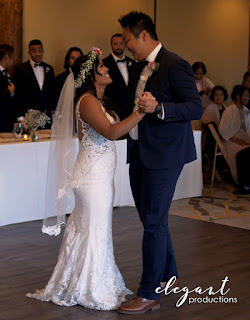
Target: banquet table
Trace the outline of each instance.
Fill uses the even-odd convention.
[[[0,222],[0,226],[29,221],[43,219],[44,215],[46,180],[48,160],[50,144],[54,143],[49,140],[42,140],[38,142],[28,142],[6,143],[0,143]],[[201,196],[203,184],[202,174],[201,151],[201,131],[194,131],[194,137],[197,154],[197,160],[184,166],[183,170],[178,180],[174,196],[174,200],[184,198]],[[129,182],[129,166],[126,162],[126,140],[120,140],[115,142],[117,151],[117,166],[115,176],[115,193],[114,206],[134,206],[134,203]],[[69,214],[74,206],[74,198],[70,205]]]

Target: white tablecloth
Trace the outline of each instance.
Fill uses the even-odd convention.
[[[48,157],[50,141],[36,142],[36,143],[0,144],[0,226],[15,223],[43,219],[44,213],[45,192],[47,168]],[[201,131],[195,131],[194,135],[197,153],[197,160],[191,163],[185,165],[178,181],[174,197],[176,199],[201,196],[203,184],[202,176],[201,155]],[[130,188],[128,171],[129,167],[126,163],[126,140],[116,141],[117,155],[117,166],[115,178],[115,193],[114,206],[133,206],[134,203]],[[75,206],[72,202],[71,209]]]

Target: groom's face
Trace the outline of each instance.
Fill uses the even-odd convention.
[[[137,38],[132,34],[128,28],[124,28],[123,31],[123,37],[125,44],[125,48],[131,52],[135,60],[139,61],[144,60],[147,56],[145,52],[145,44],[142,33],[140,34],[138,38]]]

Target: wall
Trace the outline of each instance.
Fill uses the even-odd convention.
[[[0,31],[1,29],[0,36],[0,44],[8,44],[14,46],[14,57],[15,63],[20,63],[22,58],[22,18],[23,0],[0,0]]]
[[[208,71],[207,76],[216,84],[220,84],[226,87],[230,94],[234,85],[241,84],[243,75],[248,69],[248,53],[249,31],[249,0],[193,0],[189,1],[183,0],[157,0],[157,29],[159,37],[168,50],[173,51],[180,55],[192,64],[196,61],[204,61]],[[232,99],[228,99],[229,104]]]
[[[220,84],[226,87],[230,93],[233,86],[242,82],[242,74],[247,71],[248,59],[249,25],[249,0],[157,0],[157,29],[159,37],[166,48],[179,54],[191,63],[198,61],[203,61],[207,67],[208,72],[207,76],[216,84]],[[99,0],[73,0],[24,0],[23,31],[23,61],[28,57],[27,50],[28,42],[35,37],[43,40],[45,51],[44,59],[55,67],[56,74],[63,71],[64,58],[68,48],[77,45],[86,53],[92,46],[98,46],[102,48],[105,57],[110,51],[110,36],[121,30],[120,26],[117,20],[120,15],[136,9],[143,11],[154,17],[154,0],[128,0],[124,1],[110,0],[103,1]]]
[[[27,60],[28,56],[27,50],[29,41],[33,39],[40,39],[43,43],[45,51],[44,60],[55,67],[55,73],[63,72],[64,58],[68,49],[73,46],[79,46],[85,54],[94,46],[98,46],[102,49],[104,58],[110,53],[110,39],[113,34],[121,31],[121,27],[117,20],[122,14],[125,14],[132,10],[142,10],[153,16],[154,4],[152,0],[128,0],[124,1],[110,0],[103,1],[97,0],[76,0],[72,1],[68,0],[24,0],[23,30],[23,60]]]

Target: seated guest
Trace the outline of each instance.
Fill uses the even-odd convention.
[[[15,87],[14,85],[8,76],[7,71],[13,64],[13,58],[14,48],[10,45],[4,44],[0,46],[0,110],[1,114],[0,119],[0,132],[11,132],[13,128],[12,111],[13,113],[13,99],[15,91]]]
[[[208,105],[205,110],[202,117],[202,123],[203,133],[205,137],[203,148],[203,152],[208,156],[211,162],[213,161],[215,148],[215,141],[211,132],[209,128],[208,129],[208,124],[211,123],[214,125],[216,130],[218,130],[218,128],[222,114],[226,108],[226,104],[223,102],[229,97],[225,88],[221,86],[215,86],[212,91],[211,94],[210,98],[214,103]]]
[[[236,85],[233,90],[231,97],[234,102],[235,103],[226,108],[222,116],[219,126],[219,132],[223,138],[223,144],[225,147],[228,157],[229,165],[232,176],[238,186],[238,190],[234,193],[239,194],[246,194],[250,193],[250,171],[249,167],[250,161],[250,112],[246,106],[249,101],[249,90],[240,85]]]
[[[246,88],[250,89],[250,72],[246,72],[243,77],[243,81],[242,85],[245,89]],[[249,102],[247,106],[250,111],[250,99]]]
[[[125,119],[127,115],[128,91],[129,80],[130,80],[132,68],[135,64],[135,61],[128,57],[124,55],[125,45],[122,34],[114,34],[111,38],[111,45],[112,53],[107,57],[103,59],[103,63],[109,70],[109,74],[113,82],[106,87],[105,92],[106,96],[114,103],[114,108],[117,114],[121,120]]]
[[[43,61],[43,57],[44,51],[42,43],[40,40],[32,40],[29,44],[29,51],[30,59],[27,61],[17,66],[15,70],[16,92],[18,104],[18,120],[22,120],[28,110],[31,109],[39,110],[43,112],[46,111],[48,116],[52,119],[51,112],[56,108],[56,94],[55,77],[53,67]],[[50,125],[46,125],[46,129],[50,128]]]
[[[228,97],[227,91],[224,87],[220,86],[215,86],[212,90],[210,98],[214,103],[209,104],[206,108],[203,114],[202,119],[202,123],[207,124],[212,123],[216,124],[217,128],[218,128],[221,117],[226,107],[226,105],[224,102]]]
[[[81,49],[77,47],[71,47],[68,51],[65,57],[65,60],[64,67],[66,71],[63,72],[56,76],[56,83],[57,99],[59,98],[61,91],[67,77],[71,71],[71,68],[74,62],[78,57],[83,56],[83,53]]]
[[[204,76],[207,72],[206,68],[203,62],[195,62],[192,66],[194,73],[195,81],[197,88],[198,92],[199,92],[202,103],[203,108],[205,111],[205,109],[208,105],[210,101],[209,96],[214,86],[214,84],[209,79]],[[201,120],[194,120],[196,121],[192,121],[192,128],[195,130],[201,130]]]

